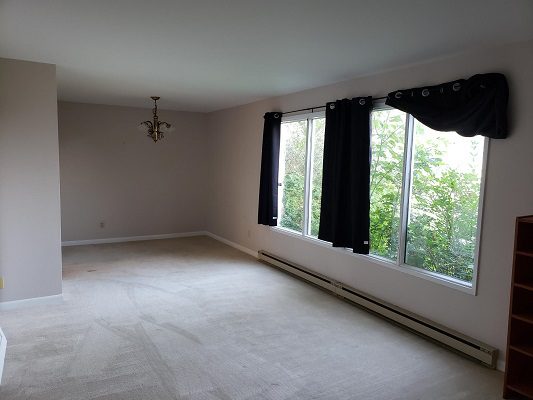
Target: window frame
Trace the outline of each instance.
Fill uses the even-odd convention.
[[[282,117],[281,124],[288,122],[306,121],[307,125],[306,130],[306,143],[304,189],[304,216],[302,232],[280,226],[274,227],[304,237],[310,237],[316,239],[315,237],[311,236],[311,225],[310,214],[312,186],[313,148],[313,120],[321,118],[325,118],[325,111],[318,111],[315,112],[291,115]],[[279,204],[282,194],[282,190],[280,190],[278,196],[278,210],[279,208]],[[278,187],[283,188],[278,177]]]
[[[311,243],[319,245],[337,253],[339,252],[392,269],[476,296],[479,271],[479,259],[481,246],[482,226],[487,167],[490,144],[490,139],[485,136],[483,144],[483,152],[481,172],[476,234],[476,244],[474,252],[474,263],[471,283],[466,282],[452,277],[409,265],[405,263],[405,258],[410,195],[412,175],[414,126],[415,118],[410,114],[406,112],[406,123],[404,133],[404,162],[402,174],[402,181],[400,207],[400,220],[398,257],[395,261],[376,255],[370,254],[366,255],[353,253],[348,248],[335,248],[328,242],[319,239],[310,235],[310,197],[312,181],[312,139],[313,130],[311,120],[325,117],[325,111],[309,112],[282,117],[281,123],[307,120],[306,164],[304,194],[304,222],[302,232],[296,231],[279,226],[270,227],[272,231],[299,238]],[[372,112],[393,108],[386,105],[384,100],[373,102]]]

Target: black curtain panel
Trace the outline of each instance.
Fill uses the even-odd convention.
[[[372,97],[359,97],[350,100],[345,99],[326,104],[326,121],[324,146],[323,174],[320,221],[318,238],[332,243],[334,247],[343,247],[352,248],[354,253],[369,254],[370,164],[370,113],[372,109]]]
[[[505,76],[498,73],[477,74],[468,79],[463,79],[432,86],[400,90],[389,93],[387,97],[386,104],[411,114],[426,126],[438,131],[454,131],[463,136],[469,137],[479,135],[497,139],[505,138],[507,134],[507,120],[508,86]]]
[[[270,112],[265,114],[264,119],[264,125],[262,150],[259,200],[258,219],[258,223],[264,225],[273,226],[277,226],[278,202],[278,182],[279,160],[281,120],[281,113],[275,112]]]

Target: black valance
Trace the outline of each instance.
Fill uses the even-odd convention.
[[[411,114],[426,126],[438,131],[454,131],[463,136],[469,137],[479,135],[498,139],[507,137],[507,120],[508,86],[505,76],[498,73],[477,74],[468,79],[463,79],[432,86],[399,90],[390,93],[387,97],[386,104]]]
[[[261,167],[258,216],[258,223],[264,225],[273,226],[277,226],[278,202],[278,183],[279,161],[280,138],[281,120],[281,113],[273,112],[265,113],[264,122]]]
[[[372,97],[360,97],[359,98],[339,100],[326,105],[326,122],[324,143],[323,174],[320,221],[318,238],[332,243],[334,247],[343,247],[352,248],[355,253],[368,254],[369,250],[369,216],[370,200],[369,196],[370,174],[370,113],[372,109]]]

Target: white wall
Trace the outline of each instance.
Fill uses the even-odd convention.
[[[142,121],[151,119],[152,113],[151,109],[59,102],[59,121],[62,217],[62,241],[82,240],[185,232],[205,230],[207,201],[206,123],[205,114],[159,110],[161,119],[172,124],[176,129],[166,135],[162,141],[155,143],[136,127]],[[147,98],[147,105],[152,101]],[[104,221],[104,228],[99,227]]]
[[[54,65],[4,59],[0,59],[0,274],[5,280],[5,288],[0,291],[0,302],[61,294],[60,208],[57,112],[57,89]]]
[[[323,273],[347,284],[497,347],[504,352],[506,339],[515,216],[533,213],[533,78],[533,42],[529,42],[464,54],[419,65],[415,65],[353,80],[259,102],[210,114],[208,118],[210,153],[210,204],[208,224],[209,231],[254,250],[264,249]],[[484,72],[502,72],[507,75],[510,85],[510,137],[505,140],[492,140],[489,151],[477,297],[373,263],[370,259],[322,247],[275,231],[267,227],[257,225],[258,188],[259,184],[263,115],[267,111],[286,111],[324,104],[328,101],[348,97],[372,95],[378,97],[396,89],[435,84]]]

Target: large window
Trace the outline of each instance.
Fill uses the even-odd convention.
[[[323,114],[315,114],[308,116],[300,116],[284,119],[281,126],[279,181],[280,186],[278,204],[278,226],[314,237],[318,236],[322,177],[322,168],[325,120]]]
[[[412,143],[412,156],[411,178],[405,256],[405,263],[409,265],[448,276],[466,282],[472,282],[475,261],[480,193],[482,174],[484,139],[480,137],[466,138],[453,133],[434,131],[415,120],[413,128]]]
[[[371,140],[372,154],[370,184],[370,254],[386,262],[433,279],[446,280],[465,287],[471,286],[475,276],[477,258],[479,215],[481,196],[485,139],[480,137],[466,138],[452,132],[436,132],[425,126],[408,114],[379,104],[371,114]],[[311,237],[317,238],[319,225],[325,119],[323,114],[314,114],[284,118],[281,131],[279,210],[278,226]]]
[[[375,108],[372,113],[371,216],[371,233],[370,254],[390,260],[401,266],[422,270],[434,276],[444,278],[466,286],[471,286],[476,266],[478,227],[483,164],[484,138],[478,137],[466,138],[452,132],[437,132],[423,125],[411,116],[400,111],[383,106]]]

